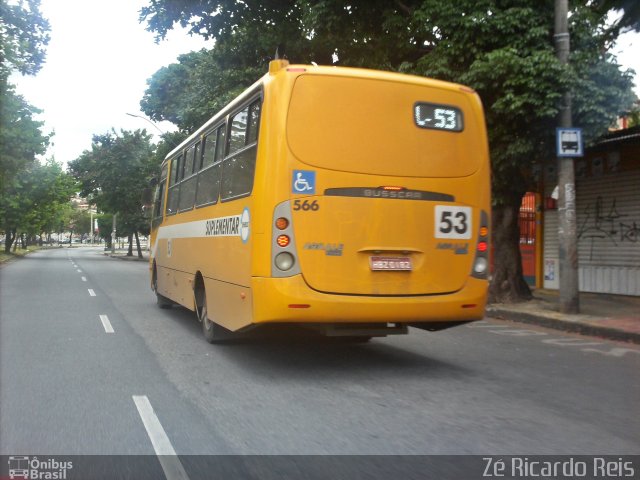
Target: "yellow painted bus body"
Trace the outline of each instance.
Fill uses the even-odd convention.
[[[481,103],[477,95],[467,87],[419,77],[360,69],[291,65],[275,61],[266,75],[169,155],[165,170],[170,173],[172,160],[226,118],[230,122],[235,110],[257,97],[261,103],[259,129],[251,194],[170,215],[163,211],[153,227],[150,269],[157,279],[157,293],[192,310],[196,308],[195,283],[205,286],[208,318],[231,331],[267,323],[346,324],[458,322],[483,318],[488,284],[486,272],[473,275],[480,241],[488,242],[490,199],[488,146]],[[447,131],[417,126],[416,102],[454,107],[460,114],[460,131]],[[290,252],[295,262],[290,271],[280,271],[273,261],[280,250]],[[282,215],[289,224],[281,231],[274,224]],[[281,234],[289,238],[286,248],[278,245]]]

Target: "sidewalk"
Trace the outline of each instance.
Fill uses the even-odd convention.
[[[149,253],[145,248],[142,253],[144,258],[139,258],[138,255],[137,250],[134,248],[132,256],[127,256],[128,248],[123,249],[116,249],[114,253],[112,254],[110,249],[102,251],[103,255],[112,257],[113,258],[117,258],[123,260],[134,261],[138,261],[149,262]]]
[[[557,291],[537,289],[533,293],[534,299],[528,302],[513,304],[492,304],[487,306],[487,316],[496,318],[540,325],[546,327],[640,344],[640,297],[625,296],[605,294],[580,293],[580,314],[563,314],[559,312],[559,300]]]

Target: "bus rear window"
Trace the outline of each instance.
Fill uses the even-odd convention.
[[[418,81],[414,83],[372,79],[305,74],[296,79],[287,119],[287,140],[292,153],[301,161],[311,166],[333,170],[383,175],[439,178],[468,176],[478,170],[483,160],[477,153],[485,150],[483,129],[474,115],[469,95],[457,89],[445,88]]]

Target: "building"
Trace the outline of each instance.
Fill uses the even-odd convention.
[[[640,126],[610,133],[585,152],[585,157],[575,159],[577,228],[579,264],[579,291],[640,296]],[[538,264],[535,285],[550,289],[559,289],[558,234],[558,214],[553,192],[557,184],[557,173],[555,165],[549,165],[543,170],[544,195],[540,205],[542,220],[541,244],[542,248],[542,265]]]

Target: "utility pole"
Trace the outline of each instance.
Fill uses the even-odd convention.
[[[116,218],[117,214],[115,213],[114,213],[112,218],[113,218],[112,222],[111,243],[111,254],[115,254],[116,231]]]
[[[559,195],[558,200],[559,230],[559,288],[560,312],[565,313],[579,313],[579,305],[578,261],[577,242],[576,197],[574,166],[574,158],[558,156],[557,161]],[[554,41],[557,57],[562,64],[568,64],[570,49],[570,38],[568,30],[568,0],[555,0],[555,22]],[[567,90],[562,97],[559,115],[559,128],[572,128],[571,93]]]
[[[94,240],[94,236],[95,232],[94,227],[94,216],[93,218],[94,213],[92,209],[91,208],[89,209],[90,215],[90,243],[93,247]]]

